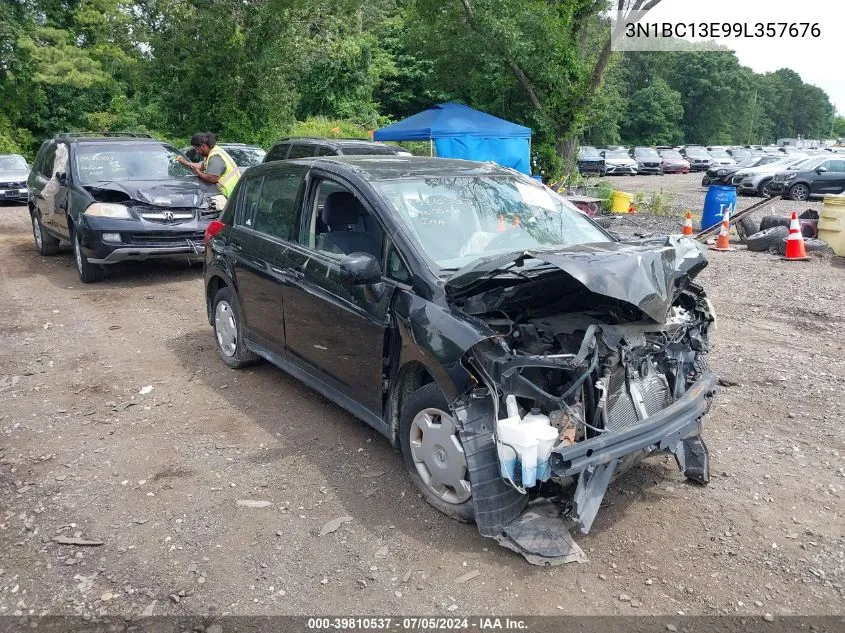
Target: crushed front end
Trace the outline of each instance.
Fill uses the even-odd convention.
[[[464,361],[483,386],[463,399],[456,408],[470,472],[479,531],[541,565],[579,560],[578,550],[568,533],[571,527],[588,534],[610,481],[645,456],[671,452],[684,476],[703,485],[709,481],[708,450],[702,438],[702,421],[715,394],[717,381],[707,369],[708,333],[716,318],[711,304],[693,278],[707,263],[701,251],[688,240],[667,238],[657,241],[587,247],[570,253],[525,253],[515,266],[476,268],[452,296],[453,305],[498,334],[472,347]],[[557,433],[543,481],[530,486],[506,473],[499,462],[502,440],[496,424],[503,418],[507,396],[514,396],[521,414],[547,416]]]

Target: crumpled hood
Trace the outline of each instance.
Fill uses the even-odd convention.
[[[532,258],[555,266],[592,292],[626,302],[636,307],[657,322],[665,322],[675,296],[678,281],[685,276],[693,278],[708,264],[703,248],[695,241],[685,237],[665,236],[635,241],[611,242],[577,245],[558,250],[526,250],[478,259],[453,274],[446,282],[447,294],[458,294],[473,283],[507,265],[522,258]]]
[[[98,190],[125,193],[131,200],[152,205],[166,207],[206,207],[208,198],[219,193],[218,186],[203,182],[198,179],[173,179],[168,180],[142,181],[138,180],[105,182],[88,185],[88,189],[94,192]]]
[[[25,182],[28,178],[30,171],[25,169],[23,170],[0,170],[0,182]]]

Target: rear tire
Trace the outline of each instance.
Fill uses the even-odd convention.
[[[771,197],[768,187],[771,182],[771,177],[770,179],[766,179],[761,182],[758,187],[758,192],[760,196],[765,197]]]
[[[60,240],[47,232],[44,228],[40,218],[38,211],[31,211],[31,217],[34,240],[39,254],[46,256],[56,255],[59,250]]]
[[[400,421],[400,445],[404,463],[411,479],[427,502],[445,515],[462,522],[472,522],[474,515],[468,469],[456,426],[444,394],[436,383],[429,383],[415,391],[403,406]]]
[[[72,233],[72,246],[77,267],[80,279],[83,283],[94,283],[102,281],[105,277],[105,270],[101,265],[95,264],[91,264],[88,259],[81,250],[81,238],[78,231],[74,230]]]
[[[260,358],[246,347],[243,336],[243,321],[235,295],[229,287],[224,287],[217,292],[213,300],[214,330],[218,351],[222,360],[227,366],[236,369],[255,363]]]
[[[744,217],[736,222],[737,232],[742,242],[744,243],[748,237],[760,231],[760,226],[750,217]]]
[[[776,226],[771,228],[760,231],[746,238],[746,244],[749,251],[760,252],[766,251],[771,247],[777,247],[782,240],[788,236],[788,228],[783,226]]]

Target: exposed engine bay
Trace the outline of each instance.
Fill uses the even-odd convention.
[[[657,452],[672,453],[686,478],[701,483],[709,482],[709,457],[701,436],[701,421],[715,394],[715,379],[707,370],[708,332],[717,317],[702,288],[690,280],[707,262],[698,251],[668,237],[662,248],[643,252],[655,258],[625,256],[622,266],[636,265],[635,275],[620,274],[608,284],[607,271],[618,262],[622,245],[613,253],[592,253],[580,259],[544,257],[519,271],[518,266],[486,276],[478,275],[453,296],[453,306],[484,322],[496,335],[474,347],[468,360],[490,396],[490,415],[495,421],[494,442],[501,480],[512,492],[473,490],[478,529],[536,563],[566,562],[567,540],[553,538],[547,521],[564,518],[588,534],[610,481],[641,458]],[[553,428],[551,445],[529,453],[530,437],[525,423]],[[583,282],[593,264],[602,276],[603,292]],[[470,422],[466,441],[483,445],[483,437],[473,435]],[[536,506],[536,496],[546,503],[542,511],[521,511]],[[667,254],[681,255],[670,265]],[[508,523],[518,506],[522,514]]]

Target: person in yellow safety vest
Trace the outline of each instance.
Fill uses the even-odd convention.
[[[221,194],[228,199],[235,185],[240,177],[240,170],[228,153],[216,144],[216,138],[214,134],[206,132],[200,132],[193,135],[191,139],[191,145],[204,160],[200,163],[192,163],[180,155],[176,160],[193,171],[196,176],[206,182],[218,185]]]

